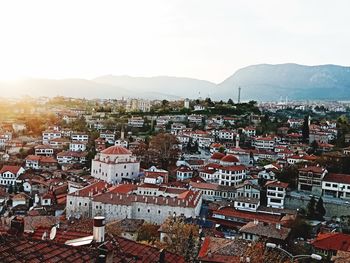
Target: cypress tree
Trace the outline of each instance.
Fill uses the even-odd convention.
[[[316,213],[319,220],[323,220],[326,213],[326,211],[324,207],[323,199],[320,197],[316,205]]]

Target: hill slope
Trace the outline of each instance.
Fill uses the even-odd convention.
[[[219,85],[219,90],[224,94],[234,94],[237,99],[237,90],[240,85],[242,89],[241,95],[242,99],[274,100],[287,96],[292,99],[350,99],[350,67],[345,67],[333,65],[310,66],[306,66],[294,64],[283,64],[275,65],[262,64],[245,67],[239,70]]]

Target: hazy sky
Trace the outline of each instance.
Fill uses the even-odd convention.
[[[292,62],[311,65],[327,63],[349,65],[350,57],[350,1],[330,0],[306,0],[295,1],[279,0],[273,1],[267,0],[243,1],[231,0],[188,0],[178,1],[174,0],[106,1],[102,0],[96,1],[82,0],[34,1],[0,0],[0,80],[22,77],[69,78],[73,77],[90,78],[107,74],[142,76],[166,75],[192,77],[220,82],[240,68],[251,64]]]

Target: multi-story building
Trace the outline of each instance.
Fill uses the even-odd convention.
[[[140,163],[137,159],[136,156],[132,155],[132,152],[125,148],[118,146],[112,146],[97,154],[92,162],[91,172],[91,176],[109,183],[118,183],[124,180],[131,180],[135,179],[139,176],[140,168]]]
[[[78,152],[85,151],[86,149],[87,143],[82,141],[72,141],[69,145],[69,150],[71,151]]]
[[[57,154],[57,160],[59,164],[83,164],[86,162],[87,152],[68,151],[64,151]]]
[[[126,111],[130,112],[135,111],[149,112],[151,107],[151,104],[149,100],[139,99],[131,99],[127,101],[126,106]]]
[[[218,133],[218,138],[221,140],[229,140],[231,141],[235,139],[236,135],[236,133],[234,131],[225,129],[223,130],[219,130]]]
[[[197,115],[193,114],[188,116],[188,120],[190,123],[201,124],[202,124],[203,116],[201,115]]]
[[[144,126],[144,119],[141,117],[131,117],[133,118],[129,118],[128,121],[128,126],[138,128],[140,128]]]
[[[87,143],[89,139],[89,138],[88,134],[84,133],[72,133],[71,136],[71,140],[74,141],[86,142]]]
[[[194,170],[187,166],[183,166],[179,167],[176,171],[176,176],[177,180],[181,181],[189,179],[193,177],[194,171]]]
[[[62,133],[59,131],[50,130],[46,131],[43,131],[42,134],[42,143],[45,144],[49,144],[50,141],[54,139],[60,138],[62,137]]]
[[[350,199],[350,175],[346,174],[341,174],[329,173],[324,176],[322,183],[322,192],[323,196],[339,198],[346,199]]]
[[[253,145],[256,149],[263,150],[273,150],[275,145],[275,141],[274,138],[270,137],[259,137],[255,138]]]
[[[0,185],[4,185],[6,186],[11,185],[15,185],[15,183],[18,177],[25,172],[24,168],[20,166],[16,166],[4,165],[0,171]]]
[[[54,148],[49,145],[37,145],[39,146],[35,146],[35,155],[49,156],[53,156],[54,154]]]
[[[267,199],[267,207],[277,208],[282,209],[284,209],[284,204],[285,198],[287,191],[288,185],[289,184],[278,181],[267,181],[265,185],[267,191],[266,195]]]
[[[318,166],[306,166],[303,168],[299,169],[298,182],[298,190],[307,191],[308,191],[316,195],[321,195],[322,191],[322,181],[325,176],[328,172],[325,168]]]
[[[152,184],[146,184],[138,186],[131,184],[122,184],[108,189],[108,185],[102,185],[96,186],[92,185],[67,195],[67,202],[66,213],[68,217],[74,215],[79,215],[83,217],[92,217],[100,215],[105,216],[106,221],[120,220],[125,218],[134,219],[143,219],[151,223],[161,224],[170,216],[175,216],[195,217],[199,216],[202,202],[202,195],[200,191],[196,191],[178,188],[174,188],[159,186]]]
[[[114,132],[110,131],[104,131],[106,132],[101,132],[100,134],[100,138],[105,139],[105,141],[109,143],[109,144],[113,144],[115,143],[115,139],[116,137]]]
[[[29,169],[38,170],[52,170],[57,169],[57,163],[58,163],[56,159],[50,156],[34,155],[28,155],[25,160],[25,167]]]
[[[246,177],[246,173],[247,171],[246,166],[242,165],[238,164],[240,165],[227,166],[223,166],[218,169],[219,180],[218,182],[220,185],[231,186],[237,185],[243,181]]]

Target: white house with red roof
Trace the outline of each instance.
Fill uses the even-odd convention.
[[[273,150],[275,146],[275,138],[271,137],[258,137],[254,139],[254,141],[253,145],[256,149],[263,150]]]
[[[346,174],[327,173],[324,177],[322,181],[322,193],[324,196],[331,197],[346,199],[350,199],[350,175]]]
[[[189,179],[193,177],[194,171],[194,170],[187,166],[180,166],[180,167],[176,169],[176,176],[177,180],[181,181]]]
[[[78,152],[85,151],[87,147],[87,143],[82,141],[71,141],[69,145],[69,149],[70,151],[74,151]]]
[[[57,165],[58,163],[56,159],[52,157],[48,156],[34,155],[28,155],[25,160],[25,167],[29,169],[40,170],[53,170],[57,168]]]
[[[282,209],[284,209],[284,204],[286,193],[287,193],[288,183],[286,183],[278,181],[267,181],[265,185],[267,192],[266,196],[267,198],[267,207],[277,208]]]
[[[4,186],[10,185],[14,185],[18,177],[25,172],[24,168],[20,166],[16,166],[4,165],[0,171],[0,185],[6,185]]]
[[[112,146],[97,154],[92,162],[91,172],[91,176],[109,183],[118,183],[124,180],[132,180],[137,178],[139,174],[140,170],[140,163],[137,159],[132,153],[132,152],[125,148],[120,146]]]
[[[54,155],[54,148],[49,145],[38,145],[34,147],[35,151],[35,155],[52,156]]]

